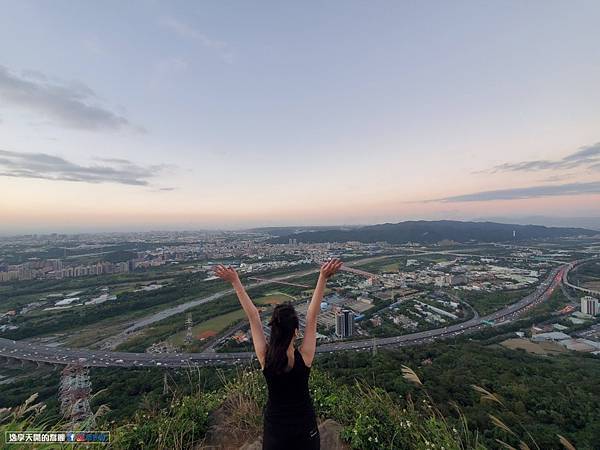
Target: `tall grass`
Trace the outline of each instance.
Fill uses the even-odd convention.
[[[160,408],[152,404],[147,404],[134,415],[128,423],[115,427],[112,434],[112,447],[120,449],[157,449],[182,450],[194,448],[202,442],[208,429],[209,421],[209,414],[216,408],[220,401],[215,393],[202,393],[180,397],[174,396],[167,408]]]
[[[403,398],[394,397],[384,390],[356,380],[353,385],[340,384],[325,372],[313,369],[309,387],[319,419],[333,419],[342,425],[341,437],[351,448],[361,450],[400,449],[485,450],[478,430],[471,429],[459,405],[451,402],[453,414],[445,416],[426,390],[426,385],[415,371],[403,365],[399,375],[418,390],[420,400],[416,401],[409,395]],[[146,402],[127,423],[113,426],[111,449],[165,449],[174,450],[199,449],[208,441],[239,445],[246,441],[252,441],[262,434],[262,411],[267,398],[265,381],[261,371],[243,366],[232,376],[226,376],[221,372],[222,387],[213,391],[203,391],[200,371],[189,368],[187,379],[191,386],[186,389],[170,383],[164,395],[171,399],[167,406],[162,408],[153,403]],[[490,428],[497,430],[496,448],[527,450],[542,450],[523,424],[508,425],[503,417],[509,413],[505,400],[483,386],[473,385],[473,390],[494,409],[489,415]],[[55,430],[62,424],[50,424],[37,420],[45,405],[36,402],[35,394],[19,407],[0,410],[0,432],[16,430]],[[576,449],[564,436],[557,435],[556,444],[570,450]],[[102,429],[102,415],[107,409],[103,407],[99,409],[92,419]],[[60,444],[37,448],[61,448]]]
[[[76,450],[85,447],[80,444],[37,443],[26,446],[10,444],[5,443],[5,437],[7,432],[16,432],[20,431],[33,432],[80,431],[88,431],[94,429],[95,425],[108,410],[107,405],[100,405],[96,411],[86,420],[82,422],[74,424],[66,420],[55,421],[40,418],[47,407],[42,403],[34,403],[39,395],[35,392],[21,405],[11,408],[0,408],[0,430],[2,449],[13,450],[17,448],[33,448],[42,450],[59,449],[65,449]]]
[[[527,428],[521,423],[516,424],[518,428],[516,431],[504,422],[498,415],[504,413],[508,413],[509,411],[506,405],[497,395],[482,387],[477,385],[471,385],[475,392],[479,393],[482,401],[486,401],[493,402],[499,410],[497,414],[487,414],[492,424],[499,430],[506,434],[506,439],[515,441],[514,446],[497,437],[496,442],[503,448],[516,450],[515,444],[521,450],[542,450]],[[564,437],[559,434],[557,434],[558,441],[566,450],[575,450],[575,447]]]

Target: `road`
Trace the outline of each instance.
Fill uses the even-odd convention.
[[[251,352],[229,353],[184,353],[162,354],[115,352],[85,349],[53,348],[24,341],[16,341],[0,338],[0,359],[4,358],[4,363],[19,361],[58,365],[79,364],[90,367],[181,367],[211,365],[233,364],[252,359],[255,354]],[[568,265],[564,265],[551,271],[543,282],[539,284],[535,291],[518,301],[498,311],[483,317],[475,316],[468,321],[442,328],[398,336],[323,344],[316,349],[318,353],[352,350],[358,351],[368,349],[374,345],[381,346],[397,346],[416,345],[431,342],[435,340],[454,337],[482,329],[487,326],[484,321],[507,323],[513,321],[524,312],[550,297],[563,278]]]
[[[568,281],[568,277],[570,270],[581,264],[593,261],[597,261],[599,259],[596,257],[592,257],[572,262],[569,264],[563,275],[563,279],[562,281],[564,285],[575,290],[582,292],[589,295],[600,296],[600,291],[580,287],[572,284]]]

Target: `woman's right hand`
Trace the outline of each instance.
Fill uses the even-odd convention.
[[[320,275],[326,279],[332,276],[342,267],[343,263],[340,258],[335,258],[330,260],[322,265],[320,271]]]
[[[215,275],[224,280],[229,282],[233,284],[240,281],[239,276],[236,270],[230,267],[226,267],[222,265],[217,265],[214,269]]]

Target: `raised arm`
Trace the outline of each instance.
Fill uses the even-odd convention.
[[[337,272],[343,263],[340,259],[332,259],[321,266],[319,277],[309,306],[307,311],[303,342],[300,348],[300,352],[306,365],[310,367],[314,358],[316,347],[316,336],[317,320],[326,285],[327,279]]]
[[[250,298],[241,282],[235,269],[219,265],[214,270],[216,275],[222,279],[231,283],[236,293],[240,303],[249,320],[254,348],[261,367],[264,368],[266,351],[267,346],[263,328],[258,310]]]

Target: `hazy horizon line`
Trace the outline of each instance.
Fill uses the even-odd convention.
[[[395,221],[386,221],[345,224],[291,224],[240,226],[202,226],[194,227],[184,226],[150,227],[136,227],[114,228],[74,227],[70,229],[65,226],[60,232],[55,229],[39,229],[26,232],[19,232],[15,230],[5,231],[0,230],[0,237],[5,238],[35,235],[50,235],[54,234],[67,235],[112,234],[144,233],[207,232],[238,232],[256,229],[283,228],[329,228],[333,229],[344,228],[357,228],[385,224],[392,224],[421,221],[428,222],[450,221],[463,222],[485,222],[521,225],[539,225],[549,227],[569,227],[596,230],[600,230],[600,216],[582,216],[573,218],[557,216],[517,216],[515,217],[483,217],[459,219],[455,218],[428,219],[424,218],[414,218]],[[582,221],[598,222],[594,224],[576,224]],[[555,222],[564,222],[559,225]],[[575,222],[570,225],[566,222]]]

